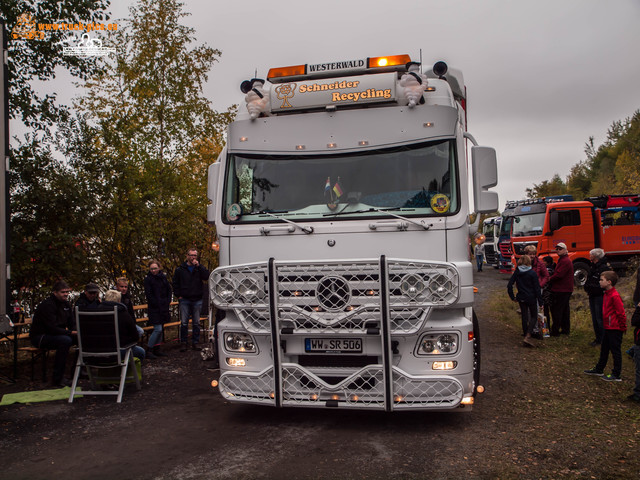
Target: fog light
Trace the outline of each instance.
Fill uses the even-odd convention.
[[[353,402],[358,402],[359,400],[359,396],[357,395],[351,395],[350,400]]]
[[[211,382],[211,386],[214,388],[216,388],[218,385],[218,381],[216,380],[212,380]]]
[[[435,370],[450,370],[454,369],[457,365],[457,362],[453,361],[434,361],[432,365],[432,369]]]
[[[394,395],[394,402],[399,403],[404,401],[404,397],[400,395],[396,395],[395,397]]]
[[[335,394],[331,396],[331,399],[336,401],[340,399],[339,395]]]
[[[317,394],[311,394],[310,396],[310,400],[315,401],[317,401],[319,397],[318,396]]]
[[[473,405],[474,403],[474,397],[466,397],[462,399],[461,404],[466,405]]]
[[[226,362],[229,366],[236,367],[243,367],[247,364],[244,358],[228,358],[227,357]]]

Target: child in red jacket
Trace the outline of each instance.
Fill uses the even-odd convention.
[[[606,271],[601,274],[599,283],[601,288],[605,290],[603,301],[603,318],[604,334],[601,346],[600,358],[596,366],[590,370],[584,370],[586,374],[601,376],[602,379],[608,381],[620,381],[622,359],[621,348],[622,339],[623,335],[626,330],[626,315],[621,297],[615,288],[618,278],[617,274],[612,271]],[[613,366],[612,373],[608,375],[602,375],[608,359],[610,351],[613,358]]]

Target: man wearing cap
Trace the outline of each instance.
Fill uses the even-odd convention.
[[[85,291],[81,293],[79,297],[76,301],[74,305],[74,311],[76,306],[82,309],[91,308],[95,308],[99,306],[100,302],[99,293],[100,293],[100,289],[98,285],[94,283],[88,283],[85,287]]]
[[[558,261],[554,272],[549,279],[550,289],[552,293],[553,297],[551,308],[552,325],[551,326],[551,336],[557,336],[561,334],[569,335],[570,331],[570,298],[572,294],[574,286],[574,272],[573,265],[568,256],[568,251],[565,243],[561,242],[556,245],[555,249],[558,256]]]

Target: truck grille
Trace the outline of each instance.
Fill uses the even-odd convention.
[[[343,333],[361,333],[380,327],[382,300],[380,292],[383,284],[388,290],[391,333],[414,333],[422,327],[433,307],[455,304],[460,296],[459,275],[454,265],[435,262],[418,262],[389,259],[382,266],[379,260],[305,263],[299,262],[274,262],[274,273],[270,275],[268,262],[217,268],[210,278],[211,298],[218,307],[226,310],[233,309],[245,328],[251,333],[266,333],[271,332],[269,284],[274,285],[275,307],[279,327],[297,333],[305,333],[333,331]],[[382,278],[383,267],[387,274]]]
[[[379,365],[369,365],[361,369],[334,385],[328,383],[299,364],[282,364],[282,406],[323,406],[331,401],[336,406],[343,407],[385,409],[384,379],[383,367]],[[449,409],[458,406],[463,397],[463,388],[459,381],[452,377],[426,377],[412,376],[394,366],[392,372],[392,386],[394,394],[392,401],[394,410],[423,408],[434,409]],[[226,372],[220,376],[220,391],[226,398],[233,400],[274,405],[276,401],[272,387],[273,383],[273,368],[271,367],[257,374]]]

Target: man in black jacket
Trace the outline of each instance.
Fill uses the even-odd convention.
[[[198,254],[197,249],[193,248],[188,250],[186,261],[175,270],[173,278],[173,291],[179,302],[179,309],[181,322],[180,333],[180,339],[182,343],[181,351],[186,351],[188,344],[188,329],[189,319],[192,318],[192,349],[199,350],[198,344],[200,335],[200,324],[199,322],[205,285],[202,282],[206,282],[209,276],[209,271],[199,263],[197,258]]]
[[[583,289],[588,295],[593,327],[595,336],[595,340],[591,344],[591,346],[596,346],[601,344],[604,332],[603,321],[603,299],[604,291],[600,286],[600,276],[602,272],[613,270],[605,256],[605,252],[600,248],[595,248],[590,251],[590,272]]]
[[[84,292],[82,292],[74,304],[74,308],[77,307],[84,309],[87,308],[96,308],[100,303],[99,292],[100,294],[100,287],[95,283],[88,283],[85,287]]]
[[[30,332],[30,341],[35,347],[56,351],[52,381],[52,386],[59,387],[69,386],[70,382],[63,378],[69,349],[77,340],[71,307],[68,298],[70,291],[69,285],[64,280],[59,280],[54,284],[52,294],[36,307]]]

